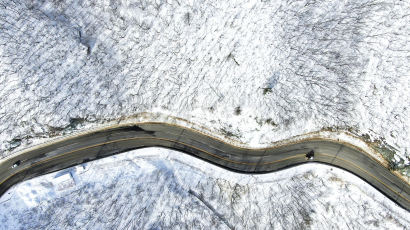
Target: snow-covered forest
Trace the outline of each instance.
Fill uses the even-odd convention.
[[[144,120],[166,120],[172,116],[206,129],[215,135],[224,136],[249,147],[268,146],[275,142],[318,131],[343,131],[367,142],[404,175],[410,176],[410,1],[402,0],[159,0],[0,0],[0,156],[4,158],[24,148],[58,137],[129,119]],[[30,180],[17,185],[0,198],[0,229],[70,229],[87,228],[108,229],[116,227],[129,228],[196,228],[241,229],[362,228],[410,229],[409,214],[363,181],[344,171],[327,166],[310,164],[279,172],[256,176],[236,174],[169,150],[152,148],[123,154]]]
[[[148,148],[122,154],[40,177],[24,182],[14,187],[4,196],[0,198],[0,229],[175,229],[392,229],[407,229],[410,225],[410,213],[401,208],[365,182],[350,173],[333,167],[315,164],[308,164],[277,172],[263,175],[247,175],[230,172],[179,152],[158,148]]]
[[[15,147],[30,145],[32,140],[58,134],[64,129],[80,123],[101,123],[147,112],[159,112],[189,120],[219,132],[225,132],[245,143],[267,144],[303,133],[325,129],[346,130],[386,144],[397,156],[389,155],[392,161],[409,164],[410,114],[409,110],[410,36],[410,2],[391,0],[355,0],[337,1],[333,0],[265,1],[142,1],[83,1],[79,0],[55,1],[19,1],[1,0],[0,5],[0,139],[2,155],[8,155]]]

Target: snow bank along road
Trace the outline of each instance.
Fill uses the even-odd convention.
[[[182,151],[227,169],[245,173],[265,173],[308,162],[316,162],[328,164],[342,168],[356,174],[379,190],[392,200],[404,208],[410,210],[410,184],[397,176],[375,159],[358,148],[347,144],[321,139],[310,139],[279,146],[268,148],[253,149],[237,147],[220,140],[189,128],[164,123],[152,122],[146,122],[101,129],[94,132],[65,138],[55,142],[31,148],[0,161],[0,195],[5,193],[9,187],[21,181],[78,164],[133,149],[152,146],[159,146]]]

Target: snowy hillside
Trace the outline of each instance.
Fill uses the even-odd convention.
[[[116,229],[227,229],[231,228],[240,229],[306,229],[405,229],[410,227],[410,213],[402,209],[366,183],[348,172],[328,166],[316,164],[309,164],[265,175],[246,175],[230,172],[179,152],[158,148],[148,148],[122,154],[33,179],[14,186],[7,194],[0,199],[0,229]]]
[[[239,140],[244,143],[265,144],[313,131],[328,129],[346,130],[384,143],[397,154],[395,158],[391,151],[385,157],[401,165],[409,163],[410,109],[409,79],[410,67],[410,1],[382,0],[359,0],[239,1],[139,1],[86,1],[76,0],[58,1],[0,0],[0,139],[2,156],[19,146],[30,145],[34,139],[58,135],[66,128],[77,129],[79,123],[98,123],[135,116],[142,112],[158,112],[183,118]]]

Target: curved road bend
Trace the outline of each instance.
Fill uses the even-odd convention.
[[[318,139],[306,140],[278,147],[257,149],[251,149],[236,147],[212,137],[191,129],[170,124],[154,122],[149,122],[106,129],[73,137],[62,139],[56,142],[26,150],[0,161],[0,195],[4,194],[11,186],[21,181],[93,160],[130,150],[138,148],[154,146],[164,147],[181,151],[230,170],[246,173],[265,173],[308,162],[315,162],[329,164],[350,171],[365,180],[392,200],[407,210],[410,211],[410,187],[409,183],[398,177],[369,155],[352,146],[341,143]],[[313,159],[308,159],[305,155],[311,155],[314,154]]]

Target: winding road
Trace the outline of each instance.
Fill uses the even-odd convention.
[[[351,172],[362,178],[406,210],[410,211],[410,184],[391,172],[378,161],[365,152],[349,144],[321,139],[310,139],[270,148],[251,149],[234,146],[216,138],[186,127],[158,122],[145,122],[131,125],[126,125],[98,130],[94,132],[65,138],[60,140],[25,150],[4,159],[0,160],[0,195],[4,194],[11,186],[25,180],[86,162],[134,149],[155,146],[173,149],[181,151],[227,169],[244,173],[266,173],[309,162],[315,162],[333,165]]]

